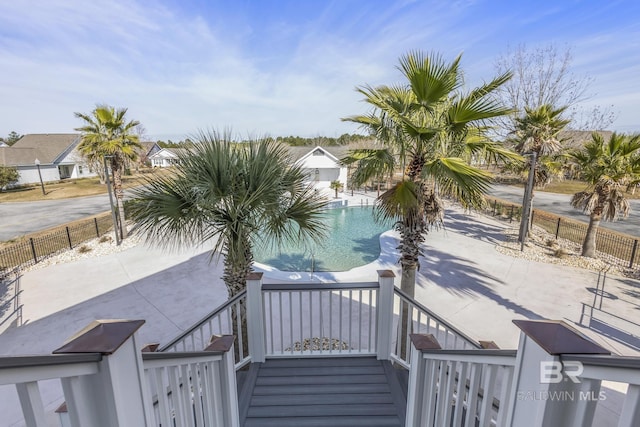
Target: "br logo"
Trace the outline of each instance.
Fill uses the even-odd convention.
[[[582,363],[577,361],[567,361],[563,362],[557,361],[542,361],[540,364],[540,383],[545,384],[552,384],[559,383],[568,379],[576,384],[580,383],[579,377],[583,372],[584,369]]]

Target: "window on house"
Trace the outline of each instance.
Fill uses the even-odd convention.
[[[83,173],[83,168],[80,164],[78,167],[78,171],[79,175],[82,175]]]

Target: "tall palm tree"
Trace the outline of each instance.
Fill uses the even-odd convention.
[[[373,108],[369,114],[342,119],[360,124],[376,136],[381,145],[379,149],[351,151],[343,161],[356,164],[354,178],[359,184],[379,175],[381,170],[402,170],[402,179],[377,198],[377,213],[381,218],[396,220],[396,227],[401,237],[400,247],[402,272],[401,289],[413,297],[421,246],[430,227],[442,221],[443,213],[442,196],[452,197],[467,207],[480,207],[484,202],[483,195],[490,185],[491,175],[471,164],[474,157],[485,156],[493,160],[512,161],[519,157],[488,139],[484,121],[511,112],[487,96],[511,78],[508,73],[467,92],[460,91],[464,83],[459,56],[449,63],[437,54],[426,55],[420,52],[412,52],[400,58],[399,68],[406,80],[405,84],[379,87],[364,86],[356,89]]]
[[[534,108],[526,107],[523,115],[515,119],[515,130],[508,140],[514,147],[515,151],[521,154],[536,153],[536,162],[534,166],[534,187],[539,188],[546,185],[557,175],[561,172],[562,166],[556,155],[562,147],[562,140],[559,135],[571,121],[561,117],[568,107],[555,108],[551,105],[547,104]],[[516,165],[521,173],[531,170],[530,158],[527,162]]]
[[[162,245],[199,244],[210,242],[213,246],[212,255],[224,255],[223,278],[231,298],[244,289],[246,278],[252,267],[254,246],[265,241],[279,242],[294,241],[319,241],[326,235],[322,212],[328,202],[308,185],[306,175],[300,167],[292,165],[285,146],[269,139],[232,144],[230,136],[214,132],[199,134],[192,148],[181,154],[171,175],[150,179],[145,186],[134,190],[131,212],[132,217],[149,241]]]
[[[581,150],[570,153],[568,159],[578,167],[580,178],[586,181],[589,185],[588,189],[574,194],[571,200],[571,205],[582,210],[589,215],[589,225],[582,246],[582,256],[591,257],[596,257],[596,241],[597,231],[601,221],[613,221],[618,218],[628,216],[630,208],[629,203],[625,196],[624,187],[628,189],[637,185],[640,180],[640,135],[629,136],[613,133],[607,142],[600,134],[594,132],[591,139]]]
[[[122,173],[128,161],[136,158],[141,147],[135,128],[141,123],[135,120],[127,121],[126,116],[127,108],[116,108],[106,105],[98,105],[90,114],[74,113],[76,117],[81,119],[85,122],[84,126],[74,129],[82,133],[82,141],[77,147],[81,154],[86,157],[89,163],[101,170],[104,158],[108,158],[113,176],[113,182],[119,220],[119,231],[122,238],[127,238],[127,229],[125,225],[125,214],[123,201],[124,195],[122,184]]]
[[[513,163],[506,168],[521,174],[529,176],[525,196],[527,200],[523,202],[523,212],[531,212],[535,188],[545,187],[554,177],[560,175],[563,165],[559,158],[563,157],[559,154],[562,142],[558,135],[571,121],[563,119],[562,115],[567,107],[555,108],[548,103],[535,108],[525,107],[524,114],[515,118],[514,123],[515,128],[507,142],[513,145],[516,151],[523,155],[528,155],[525,162]],[[518,241],[523,241],[531,228],[531,215],[526,215],[522,220]]]

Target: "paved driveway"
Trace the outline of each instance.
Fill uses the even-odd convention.
[[[588,217],[579,210],[571,207],[570,203],[571,195],[551,193],[539,191],[536,191],[534,197],[534,209],[539,209],[585,222],[588,222]],[[625,219],[613,222],[602,222],[600,226],[613,230],[635,236],[640,236],[640,200],[630,200],[631,210],[629,217]],[[488,193],[493,196],[505,200],[520,204],[522,203],[524,189],[516,187],[501,185],[495,185]]]
[[[109,210],[109,200],[107,194],[95,196],[67,199],[44,201],[28,202],[0,203],[0,241],[6,241],[23,235],[42,230]]]

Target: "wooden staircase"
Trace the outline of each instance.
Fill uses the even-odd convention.
[[[398,379],[398,374],[388,361],[379,361],[372,357],[350,357],[346,358],[325,358],[271,359],[261,364],[253,363],[242,382],[239,398],[241,425],[245,427],[355,427],[359,426],[376,427],[404,427],[406,408],[406,390]]]

